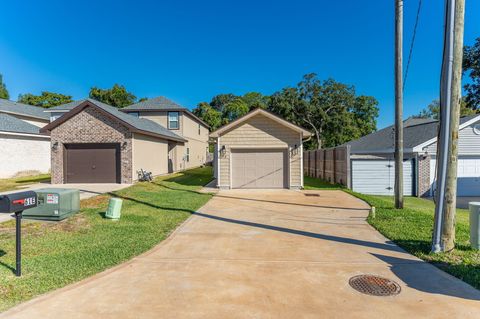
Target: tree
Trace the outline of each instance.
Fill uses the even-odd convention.
[[[111,89],[104,89],[93,87],[90,90],[89,97],[98,101],[120,108],[122,108],[135,103],[136,99],[136,96],[126,90],[127,89],[123,86],[115,83]]]
[[[321,82],[315,74],[311,73],[304,76],[302,81],[294,88],[288,87],[272,95],[268,104],[269,110],[296,124],[312,130],[316,138],[306,147],[311,148],[331,147],[342,144],[351,140],[372,132],[376,130],[376,118],[378,114],[378,103],[375,98],[367,96],[356,96],[354,87],[329,79]]]
[[[251,110],[258,108],[266,109],[268,105],[267,106],[269,100],[268,96],[265,96],[260,93],[256,92],[249,92],[245,94],[240,98],[246,103],[250,111]]]
[[[48,108],[60,105],[67,103],[72,102],[72,96],[52,92],[44,91],[39,95],[35,95],[30,93],[24,94],[19,94],[18,102],[20,103]]]
[[[8,99],[10,98],[9,93],[7,89],[5,84],[3,82],[3,77],[0,73],[0,98],[3,99]]]
[[[421,110],[419,114],[414,117],[423,118],[428,118],[437,119],[439,118],[440,108],[440,104],[439,100],[433,100],[425,109]],[[460,116],[465,116],[472,115],[477,113],[476,111],[468,107],[467,108],[467,103],[463,99],[461,103]]]
[[[222,122],[221,113],[205,102],[200,102],[197,106],[192,112],[210,126],[210,128],[212,131],[216,130],[220,126]]]
[[[476,39],[474,46],[465,46],[463,54],[463,71],[468,72],[471,82],[464,85],[464,88],[466,92],[465,99],[468,108],[475,110],[480,109],[480,37]]]

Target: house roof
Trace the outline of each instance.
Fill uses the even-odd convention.
[[[3,132],[15,133],[30,134],[40,135],[40,128],[34,125],[22,120],[8,114],[0,113],[0,131]]]
[[[118,120],[131,129],[132,131],[148,135],[156,136],[171,140],[182,142],[187,142],[184,138],[172,132],[156,122],[146,119],[141,118],[122,112],[117,108],[92,99],[83,100],[72,102],[62,106],[56,107],[60,110],[65,110],[69,109],[71,111],[44,127],[41,131],[49,131],[61,124],[80,112],[85,108],[91,106],[99,109],[109,116]]]
[[[84,99],[82,100],[74,101],[64,104],[46,109],[44,112],[48,112],[65,111],[70,111],[81,103],[85,101],[89,100],[97,102],[97,101],[90,99]]]
[[[130,110],[135,110],[133,111],[142,110],[173,110],[186,109],[186,108],[167,98],[163,96],[159,96],[154,98],[148,99],[144,101],[133,104],[122,109],[127,111]]]
[[[122,108],[121,111],[129,113],[127,112],[147,111],[145,112],[152,111],[180,111],[184,112],[203,125],[208,128],[211,127],[201,119],[191,112],[190,110],[163,96],[158,97],[153,98]]]
[[[0,99],[0,112],[10,114],[16,115],[14,114],[45,120],[49,120],[49,115],[44,112],[45,109],[41,107],[24,104],[4,99]]]
[[[303,134],[303,137],[306,138],[310,137],[312,135],[309,131],[286,120],[272,113],[260,108],[258,108],[243,116],[221,127],[209,135],[214,138],[219,136],[223,133],[249,119],[255,116],[260,114],[265,116],[293,130]]]
[[[413,151],[414,148],[429,141],[433,143],[436,139],[438,131],[438,120],[417,118],[410,118],[403,122],[404,131],[403,132],[404,136],[403,140],[404,144],[404,149]],[[356,153],[384,153],[393,152],[394,148],[394,126],[392,125],[387,127],[353,141],[343,144],[351,146],[350,152],[353,154]],[[460,128],[464,125],[477,118],[480,120],[480,115],[477,114],[460,118]]]

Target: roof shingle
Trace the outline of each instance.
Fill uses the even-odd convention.
[[[4,99],[0,99],[0,113],[16,114],[45,120],[49,120],[49,114],[45,113],[45,109],[41,107],[24,104]]]
[[[0,131],[6,132],[19,133],[36,134],[40,134],[40,128],[34,125],[22,120],[10,115],[6,114],[0,113]]]

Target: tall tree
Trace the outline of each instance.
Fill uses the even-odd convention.
[[[476,110],[480,109],[480,37],[476,39],[474,46],[465,46],[463,54],[463,71],[468,73],[471,83],[464,84],[464,88],[466,92],[465,101],[468,107],[472,109]]]
[[[136,97],[133,93],[128,92],[124,86],[118,84],[114,84],[112,88],[108,89],[104,89],[93,87],[90,90],[89,97],[98,101],[120,108],[122,108],[132,104],[136,102]]]
[[[303,80],[294,88],[285,88],[271,96],[268,107],[273,112],[296,124],[312,130],[315,134],[315,139],[306,147],[313,148],[330,147],[338,145],[372,132],[376,129],[376,118],[378,114],[378,103],[373,97],[363,96],[356,96],[354,87],[330,79],[320,82],[315,73],[304,75]]]
[[[439,119],[440,108],[440,104],[439,100],[433,100],[425,109],[421,110],[419,114],[414,117],[422,118],[426,118]],[[465,116],[472,115],[477,113],[476,110],[470,109],[472,108],[467,107],[467,103],[463,99],[461,102],[460,116]]]
[[[265,96],[258,92],[249,92],[245,94],[241,97],[241,98],[246,104],[250,110],[258,108],[266,109],[268,105],[269,97]]]
[[[214,109],[211,105],[205,102],[200,102],[194,110],[193,108],[193,113],[200,118],[206,123],[210,126],[210,128],[212,131],[217,129],[222,123],[222,117],[221,119],[222,114],[218,111]]]
[[[40,95],[36,95],[29,93],[19,95],[18,102],[21,103],[26,104],[48,108],[60,105],[67,103],[72,102],[72,96],[53,92],[43,91]]]
[[[9,93],[6,87],[5,83],[3,83],[3,77],[0,73],[0,98],[3,99],[8,99],[10,98]]]

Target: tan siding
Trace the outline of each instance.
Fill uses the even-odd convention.
[[[140,134],[134,134],[133,140],[133,169],[134,179],[136,179],[136,172],[141,168],[145,170],[150,171],[155,175],[159,175],[168,173],[168,141]]]
[[[209,132],[207,128],[200,124],[200,134],[198,134],[198,122],[190,116],[180,111],[179,123],[180,127],[179,130],[170,130],[173,132],[183,137],[189,141],[183,146],[177,146],[175,151],[176,153],[176,157],[175,170],[182,170],[200,166],[205,164],[206,158],[206,152],[208,145],[208,138]],[[166,128],[168,127],[168,111],[159,111],[157,112],[140,112],[140,117],[143,118],[149,119],[158,123]],[[190,161],[188,162],[184,161],[186,154],[186,149],[189,148],[190,154]]]
[[[227,151],[225,155],[220,157],[220,186],[230,186],[230,164],[231,148],[240,147],[245,147],[288,148],[290,160],[290,187],[301,187],[301,181],[300,151],[294,152],[295,144],[299,149],[300,145],[300,133],[292,130],[260,114],[251,118],[221,135],[219,149],[225,144]]]

